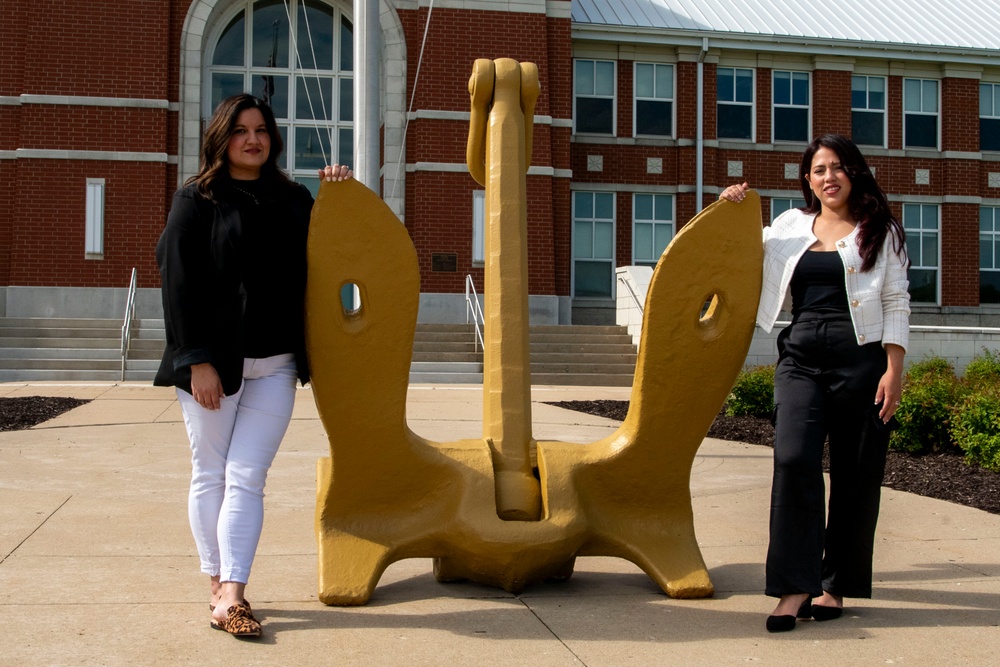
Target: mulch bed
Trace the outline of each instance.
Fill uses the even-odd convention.
[[[55,417],[74,408],[89,402],[88,400],[64,397],[50,397],[30,396],[24,397],[0,398],[0,431],[12,431],[30,428]]]
[[[898,490],[952,502],[1000,515],[1000,474],[986,470],[974,464],[966,464],[960,454],[946,453],[918,456],[889,450],[883,485]],[[708,437],[773,447],[774,430],[769,420],[755,417],[731,417],[720,413],[708,431]],[[594,401],[567,401],[549,403],[555,406],[622,421],[627,413],[629,401],[598,400]]]

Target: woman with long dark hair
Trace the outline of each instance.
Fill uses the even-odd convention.
[[[829,134],[814,139],[801,159],[801,188],[807,206],[785,212],[764,229],[764,281],[756,323],[769,333],[782,310],[791,311],[791,323],[777,338],[779,357],[775,374],[775,437],[769,544],[766,566],[766,594],[780,600],[765,624],[769,632],[793,630],[797,617],[824,621],[841,617],[844,597],[871,598],[872,557],[881,488],[892,418],[900,403],[903,365],[909,330],[909,302],[904,232],[856,145],[847,137]],[[827,514],[822,469],[823,447],[828,438],[830,457],[830,500]],[[727,187],[719,197],[740,202],[748,188],[747,183]]]
[[[291,417],[297,379],[304,383],[309,379],[304,340],[304,302],[306,278],[306,241],[313,198],[306,188],[291,181],[277,165],[283,146],[271,108],[253,96],[244,94],[227,98],[217,107],[204,135],[200,171],[175,193],[166,226],[155,250],[160,271],[167,344],[154,384],[175,387],[192,449],[192,477],[189,494],[189,517],[203,571],[210,576],[212,627],[239,636],[260,636],[261,627],[244,595],[262,526],[265,478]],[[323,180],[341,180],[352,176],[349,168],[335,164],[318,171]]]

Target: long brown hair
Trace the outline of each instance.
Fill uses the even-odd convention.
[[[862,260],[861,272],[869,271],[874,267],[887,234],[891,232],[893,241],[893,250],[905,258],[905,233],[902,225],[894,216],[889,206],[884,193],[878,185],[862,153],[850,138],[836,134],[825,134],[814,139],[802,155],[800,173],[802,177],[801,186],[806,205],[803,209],[806,213],[817,214],[821,212],[822,204],[812,191],[809,182],[809,175],[815,153],[822,147],[832,150],[838,156],[841,165],[851,184],[851,190],[848,200],[848,210],[858,225],[858,246]]]
[[[203,137],[199,172],[188,180],[186,184],[195,184],[199,192],[210,199],[214,199],[214,192],[221,179],[229,177],[227,150],[239,114],[248,109],[257,108],[262,114],[270,140],[270,149],[268,157],[261,169],[261,178],[282,184],[290,183],[290,180],[278,166],[278,160],[284,147],[280,132],[278,130],[273,112],[267,104],[252,95],[244,93],[229,97],[222,101],[215,110]]]

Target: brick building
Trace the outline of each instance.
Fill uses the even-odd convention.
[[[542,87],[536,110],[533,159],[528,178],[530,312],[539,324],[613,320],[616,266],[654,262],[677,229],[728,184],[745,178],[762,194],[766,217],[798,204],[798,158],[810,137],[828,131],[854,135],[909,233],[915,322],[995,326],[1000,320],[1000,56],[1000,5],[959,0],[842,0],[832,13],[765,0],[651,0],[640,4],[611,0],[384,0],[381,5],[381,76],[382,196],[405,223],[418,250],[422,283],[421,320],[463,320],[466,275],[483,288],[478,186],[465,170],[469,77],[474,59],[507,57],[537,63]],[[314,168],[330,160],[352,161],[353,6],[336,0],[31,0],[0,0],[5,31],[0,50],[0,192],[0,316],[117,316],[132,267],[137,268],[143,316],[156,317],[158,277],[152,253],[175,189],[196,170],[203,122],[221,97],[244,89],[262,95],[265,81],[286,141],[285,168],[312,188]]]

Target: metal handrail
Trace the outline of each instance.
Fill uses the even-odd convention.
[[[467,325],[471,316],[475,324],[476,341],[481,348],[485,348],[481,327],[485,325],[485,321],[483,313],[474,285],[471,274],[466,276],[465,297],[467,306],[466,311]]]
[[[641,315],[644,311],[643,304],[639,300],[631,284],[619,275],[617,280],[626,287],[630,297],[634,304],[638,309]]]
[[[125,381],[127,354],[130,348],[131,336],[131,325],[134,317],[135,305],[135,298],[137,278],[137,271],[134,267],[131,272],[131,277],[128,291],[127,300],[121,336],[121,381]]]

